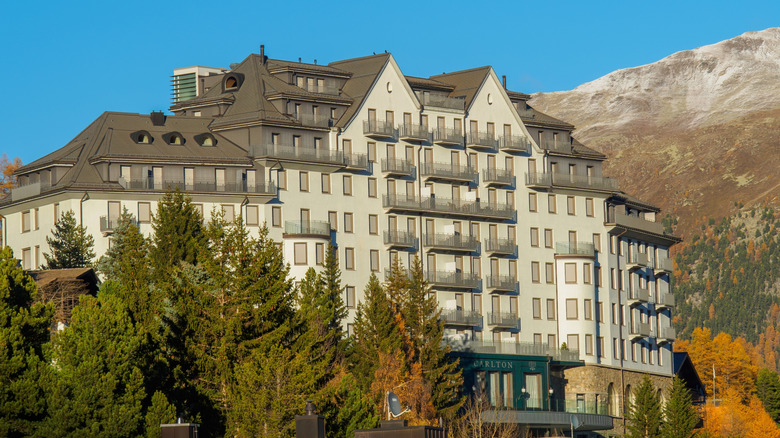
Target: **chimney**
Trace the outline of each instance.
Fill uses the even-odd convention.
[[[324,417],[320,416],[316,414],[316,407],[313,402],[309,400],[306,402],[304,415],[295,416],[296,430],[296,438],[326,438]]]
[[[503,87],[506,91],[507,88],[506,81],[506,75],[502,75],[502,83]]]
[[[266,59],[264,51],[264,46],[262,43],[260,46],[260,53],[261,59],[263,63],[264,65],[266,61]]]
[[[166,117],[162,111],[152,111],[150,115],[151,120],[154,126],[164,126]]]

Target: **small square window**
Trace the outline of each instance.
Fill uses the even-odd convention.
[[[579,335],[577,334],[570,334],[568,335],[567,336],[567,346],[569,350],[579,350]]]
[[[138,218],[140,223],[151,223],[151,204],[147,202],[138,202]]]

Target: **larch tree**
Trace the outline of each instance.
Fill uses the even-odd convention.
[[[55,222],[55,226],[52,232],[52,237],[45,237],[52,254],[44,253],[47,264],[47,269],[81,268],[90,266],[92,259],[96,256],[93,250],[94,244],[94,238],[89,234],[83,225],[77,225],[75,215],[72,210],[68,210]]]
[[[4,152],[0,158],[0,199],[1,199],[10,194],[12,188],[16,186],[16,178],[14,173],[22,164],[21,159],[17,157],[11,160]]]
[[[694,436],[694,431],[700,420],[699,416],[692,403],[691,393],[686,386],[684,381],[678,377],[674,377],[672,386],[668,400],[663,408],[664,416],[664,421],[661,434],[662,438],[690,438]]]
[[[661,404],[657,393],[653,386],[649,376],[645,375],[642,381],[638,387],[634,389],[635,393],[627,414],[627,438],[654,438],[660,435],[662,420]]]

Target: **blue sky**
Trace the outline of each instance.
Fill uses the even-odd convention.
[[[618,69],[650,63],[675,52],[713,43],[747,32],[780,25],[780,1],[520,1],[483,3],[455,1],[336,2],[200,1],[175,2],[137,0],[124,2],[6,2],[0,6],[1,67],[5,78],[6,99],[1,112],[6,141],[0,151],[29,163],[65,144],[105,110],[147,113],[169,107],[169,76],[174,68],[193,65],[224,66],[238,62],[264,44],[269,57],[323,63],[385,51],[392,52],[405,74],[425,76],[491,64],[499,75],[508,75],[508,88],[525,92],[568,90]]]

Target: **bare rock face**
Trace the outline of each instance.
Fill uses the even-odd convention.
[[[780,191],[780,28],[771,28],[763,31],[751,32],[715,44],[677,53],[651,64],[617,71],[569,91],[535,94],[530,103],[533,107],[575,125],[577,138],[614,159],[607,162],[606,172],[621,179],[621,186],[636,195],[659,205],[667,212],[680,217],[679,233],[688,234],[706,217],[720,217],[732,213],[735,202],[748,206],[765,200],[776,201]]]

